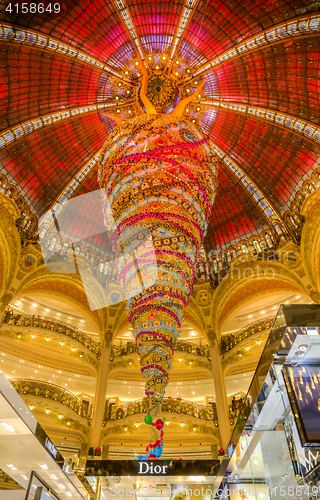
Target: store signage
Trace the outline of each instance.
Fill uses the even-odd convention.
[[[146,474],[150,475],[157,474],[155,475],[166,474],[167,472],[168,466],[166,465],[162,466],[158,465],[153,466],[153,462],[139,462],[139,469],[138,474]]]
[[[220,465],[220,460],[159,460],[155,461],[137,460],[102,460],[95,457],[91,457],[86,461],[85,476],[118,476],[122,477],[133,476],[143,477],[180,476],[216,476]]]
[[[48,437],[47,437],[45,441],[45,446],[53,457],[56,459],[57,457],[58,450],[56,449],[54,445]]]

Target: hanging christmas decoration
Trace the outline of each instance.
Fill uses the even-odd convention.
[[[157,459],[161,457],[163,452],[164,442],[164,433],[163,429],[166,418],[161,419],[161,418],[157,419],[154,423],[152,415],[146,415],[144,420],[147,425],[151,425],[155,427],[160,433],[160,438],[156,440],[154,444],[149,444],[146,448],[146,455],[139,455],[138,458],[140,460]]]
[[[122,122],[118,118],[115,143],[106,142],[99,164],[99,182],[105,193],[105,219],[112,215],[115,225],[111,238],[115,256],[120,262],[120,281],[128,296],[128,318],[132,325],[140,359],[142,373],[145,380],[145,393],[149,402],[149,413],[145,421],[149,426],[152,416],[159,415],[159,410],[168,382],[175,347],[181,327],[184,309],[188,303],[195,277],[195,268],[207,229],[208,219],[214,199],[217,184],[216,167],[219,160],[215,153],[211,152],[208,138],[202,136],[196,126],[182,118],[184,107],[194,96],[184,99],[171,114],[158,114],[146,96],[147,77],[144,75],[140,96],[147,113]],[[163,441],[161,437],[162,446],[149,445],[149,456],[151,448],[153,457],[162,455]],[[162,420],[155,421],[155,428],[159,430]],[[131,258],[120,257],[124,253]]]

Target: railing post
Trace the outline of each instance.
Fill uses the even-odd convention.
[[[215,388],[216,404],[219,426],[219,428],[221,445],[225,450],[228,445],[231,435],[231,429],[229,421],[229,415],[225,382],[221,361],[220,354],[220,349],[218,344],[219,343],[215,341],[213,345],[210,346],[211,356],[212,370]]]
[[[101,359],[97,378],[97,382],[94,401],[93,408],[93,416],[91,432],[90,443],[94,448],[100,446],[100,437],[105,408],[106,395],[107,391],[108,376],[110,360],[111,348],[111,341],[107,342],[105,341],[101,349]]]

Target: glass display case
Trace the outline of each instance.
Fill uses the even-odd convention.
[[[233,432],[226,454],[219,469],[215,483],[216,497],[246,500],[288,499],[299,500],[306,498],[319,498],[320,492],[320,305],[307,305],[281,306],[275,320]]]

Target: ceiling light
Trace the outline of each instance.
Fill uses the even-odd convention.
[[[31,334],[31,338],[36,338],[36,335],[35,334]]]
[[[61,489],[65,489],[65,486],[62,484],[58,483],[58,485],[59,485]]]
[[[125,73],[127,76],[129,74],[128,70],[126,70]]]
[[[185,423],[180,423],[180,426],[183,427],[185,426]]]
[[[139,64],[138,60],[137,62],[136,60],[135,65],[138,66]]]
[[[61,341],[59,342],[61,346],[65,345],[65,342],[63,341]]]
[[[306,351],[308,349],[308,345],[304,344],[302,345],[301,345],[297,348],[302,351]]]
[[[302,297],[299,295],[295,297],[297,298],[295,299],[298,299]]]
[[[6,466],[12,470],[17,470],[17,466],[16,468],[13,464],[6,464]]]
[[[29,409],[32,411],[35,407],[35,405],[31,404],[29,405]]]
[[[71,348],[72,351],[76,351],[76,348],[74,347]]]
[[[56,314],[59,316],[61,316],[61,314],[59,313]]]
[[[159,66],[157,64],[156,69],[159,69]]]
[[[305,354],[305,352],[303,351],[297,351],[296,350],[295,355],[299,357],[303,357]]]
[[[130,90],[127,90],[126,93],[129,94],[130,94]]]
[[[2,422],[1,425],[3,427],[9,432],[15,432],[15,430],[12,425],[9,424],[5,422]]]
[[[50,474],[50,477],[53,479],[58,479],[56,475],[54,474]]]
[[[74,318],[70,317],[67,319],[71,320]]]
[[[63,417],[63,415],[61,413],[59,416],[58,414],[58,418],[61,420]]]
[[[265,313],[264,309],[262,312],[261,310],[261,314],[265,314]]]
[[[46,410],[45,408],[45,413],[48,414],[51,412],[51,409],[47,408]]]
[[[126,428],[123,430],[127,431],[127,428]]]
[[[49,309],[45,309],[46,312],[49,312]]]
[[[39,464],[41,468],[45,470],[49,468],[48,467],[46,464]]]
[[[193,428],[193,431],[196,431],[196,428]]]
[[[51,337],[46,337],[45,340],[47,341],[51,341]]]
[[[33,303],[32,305],[33,307],[37,307],[37,304]]]

